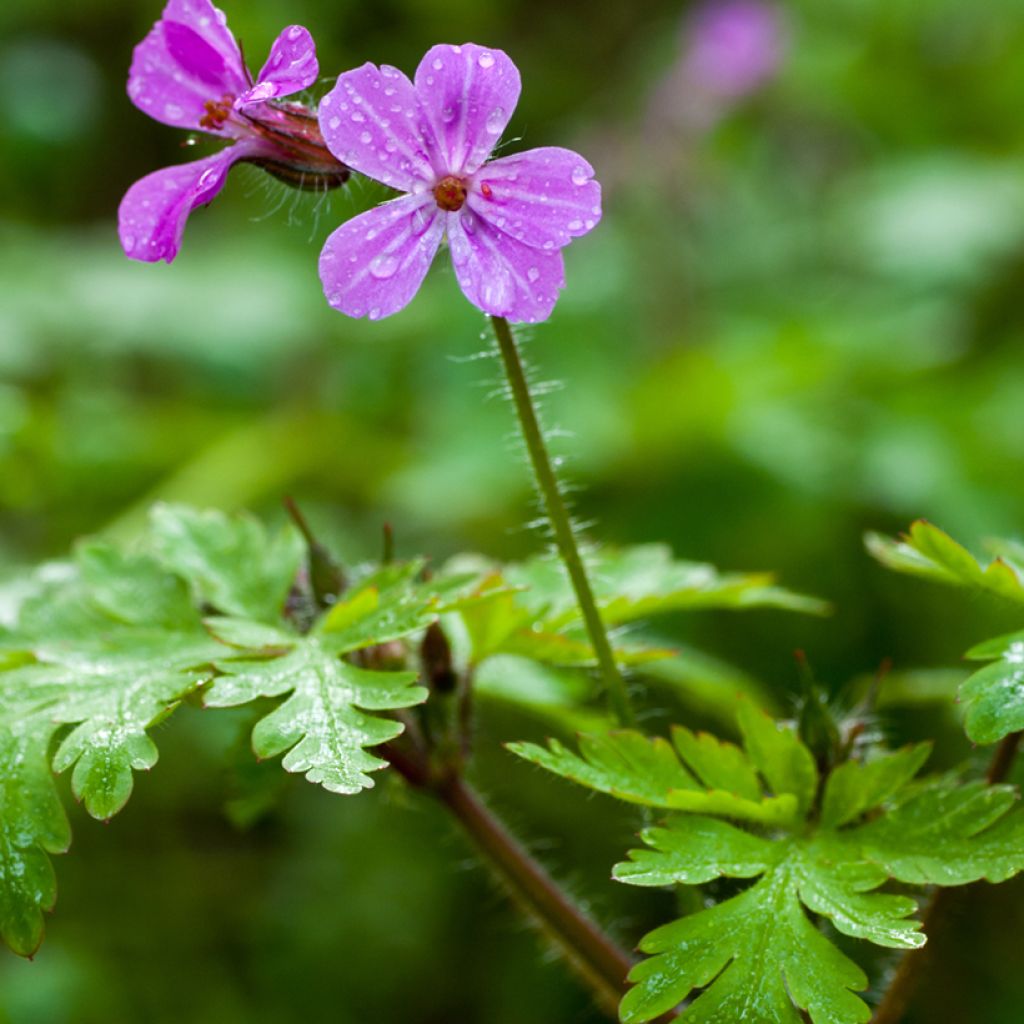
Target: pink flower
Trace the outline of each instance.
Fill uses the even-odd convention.
[[[775,74],[782,59],[784,46],[780,12],[774,5],[757,0],[710,0],[696,10],[690,21],[692,41],[685,59],[690,79],[710,93],[727,98],[737,98],[755,91]]]
[[[119,235],[127,256],[146,262],[175,259],[187,219],[192,210],[211,201],[222,189],[231,166],[240,161],[255,163],[297,187],[331,187],[344,183],[350,172],[336,163],[324,146],[313,114],[301,106],[275,102],[310,86],[319,74],[314,43],[307,29],[297,25],[286,28],[274,43],[267,61],[254,83],[223,13],[206,0],[169,0],[159,21],[135,49],[128,82],[128,96],[140,110],[164,124],[221,137],[230,144],[216,154],[194,162],[160,170],[136,182],[127,192],[119,207]]]
[[[547,319],[565,282],[561,249],[593,228],[601,216],[601,190],[586,159],[564,148],[544,147],[486,162],[513,113],[520,94],[520,72],[504,52],[471,44],[434,46],[423,58],[412,82],[395,67],[367,64],[340,76],[334,89],[322,101],[319,114],[324,140],[338,159],[363,174],[406,194],[344,223],[327,241],[320,259],[320,274],[329,304],[350,316],[379,319],[403,309],[417,292],[445,235],[459,283],[468,300],[485,312],[525,323]]]

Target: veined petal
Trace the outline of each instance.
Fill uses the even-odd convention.
[[[129,188],[120,205],[118,215],[118,231],[125,253],[131,258],[145,262],[172,261],[178,253],[187,217],[197,207],[209,203],[221,190],[232,165],[260,150],[260,143],[238,142],[211,156],[194,162],[161,169],[141,179]]]
[[[273,44],[268,58],[260,72],[256,84],[240,96],[235,104],[236,109],[249,104],[290,95],[308,88],[316,81],[319,70],[314,40],[308,30],[297,24],[284,29]]]
[[[239,78],[247,81],[249,77],[246,71],[240,48],[234,36],[227,25],[226,15],[209,0],[168,0],[161,18],[163,22],[172,22],[188,26],[196,32],[211,46],[221,54],[227,64],[237,72]]]
[[[402,72],[387,65],[380,67],[367,63],[338,77],[335,88],[322,99],[319,112],[320,127],[329,149],[341,161],[358,172],[404,192],[425,191],[435,179],[429,144],[412,84]]]
[[[176,127],[198,129],[205,114],[207,100],[220,101],[225,96],[236,96],[250,86],[237,43],[224,22],[224,15],[207,0],[170,0],[161,19],[135,48],[128,81],[128,94],[134,104],[154,119]]]
[[[519,70],[504,52],[468,43],[460,46],[441,45],[430,48],[415,73],[415,89],[421,108],[429,122],[443,161],[442,172],[457,175],[474,173],[489,156],[505,128],[518,102],[521,86]]]
[[[489,223],[529,246],[543,249],[562,248],[574,238],[589,232],[601,218],[601,187],[593,178],[593,167],[574,151],[557,147],[544,147],[493,160],[480,169],[475,176],[467,201],[470,208]]]
[[[452,260],[461,289],[469,301],[488,314],[506,317],[517,322],[538,322],[548,318],[564,283],[564,265],[560,249],[547,251],[524,245],[463,208],[460,212],[447,214],[447,228]]]
[[[331,306],[352,317],[368,317],[374,320],[388,316],[404,308],[417,292],[438,249],[444,229],[444,218],[430,195],[402,197],[374,208],[342,225],[328,239],[321,254],[319,268],[325,294]]]

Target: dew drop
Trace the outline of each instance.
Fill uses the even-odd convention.
[[[374,307],[369,311],[368,316],[370,320],[376,320],[380,319],[381,315],[381,309],[378,307]]]
[[[363,131],[360,136],[360,141],[365,145],[369,145],[372,141],[372,134],[368,131]]]
[[[580,219],[575,219],[570,221],[567,228],[571,231],[578,231],[583,229],[583,223]]]
[[[352,113],[351,118],[352,122],[361,123],[365,122],[366,118],[364,114],[360,111],[356,111]]]
[[[167,118],[174,120],[178,120],[182,117],[184,112],[179,105],[172,103],[166,103],[164,109],[164,113]]]
[[[130,252],[134,249],[135,245],[135,238],[131,235],[126,235],[123,239],[123,244],[126,252]]]
[[[442,120],[446,123],[451,123],[455,117],[455,109],[450,105],[443,108],[442,113]]]
[[[339,117],[335,116],[329,120],[328,124],[330,129],[335,130],[340,127],[341,121]]]
[[[583,186],[589,181],[589,175],[583,166],[577,166],[573,171],[571,177],[572,183],[576,186]]]
[[[495,135],[500,134],[503,128],[505,121],[505,113],[504,108],[497,107],[492,110],[487,119],[486,124],[486,129],[490,134]]]
[[[489,69],[494,65],[495,60],[492,54],[488,52],[479,54],[478,61],[479,66],[484,69]]]
[[[443,61],[439,58],[435,58],[432,64],[433,69],[437,71],[442,70],[443,66]]]
[[[535,283],[539,279],[540,275],[539,269],[536,267],[530,267],[527,272],[527,277],[530,282]]]

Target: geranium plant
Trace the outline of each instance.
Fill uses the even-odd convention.
[[[153,730],[186,702],[209,710],[253,704],[252,752],[338,795],[356,796],[386,770],[451,811],[487,862],[592,989],[599,1006],[626,1022],[891,1024],[900,1019],[921,967],[918,955],[948,889],[984,879],[1001,883],[1024,868],[1024,817],[1008,779],[1024,718],[1024,633],[984,641],[967,655],[987,663],[960,690],[970,740],[998,746],[987,775],[928,774],[929,743],[888,750],[875,727],[874,691],[829,704],[811,681],[790,717],[776,721],[747,696],[728,702],[735,730],[722,739],[682,723],[651,726],[649,680],[676,655],[644,628],[657,616],[700,608],[827,614],[826,603],[779,587],[767,574],[726,572],[677,558],[660,544],[618,548],[583,537],[572,518],[513,324],[546,322],[565,284],[567,247],[598,227],[602,194],[591,163],[570,149],[550,147],[493,155],[520,97],[520,71],[503,50],[468,42],[429,48],[412,77],[389,65],[343,69],[315,107],[305,96],[319,76],[312,35],[302,26],[285,27],[255,78],[221,12],[205,0],[171,0],[132,60],[127,95],[145,113],[175,128],[210,134],[225,146],[204,159],[157,171],[130,187],[121,204],[118,229],[126,256],[150,263],[177,257],[188,214],[215,198],[235,163],[250,162],[297,189],[336,190],[360,174],[400,193],[338,226],[318,256],[325,301],[345,315],[376,320],[397,314],[413,300],[441,247],[447,244],[459,289],[487,317],[553,546],[516,565],[468,555],[440,564],[391,556],[344,567],[317,539],[293,502],[290,525],[274,534],[250,516],[159,504],[134,543],[83,540],[68,559],[25,578],[0,646],[0,933],[15,954],[34,955],[57,896],[52,856],[66,852],[72,838],[53,774],[69,773],[72,792],[96,820],[112,819],[130,798],[136,774],[158,762]],[[536,764],[553,790],[571,782],[635,807],[639,841],[611,871],[616,885],[684,888],[680,915],[624,949],[551,876],[470,784],[476,708],[494,694],[477,683],[488,665],[502,667],[501,698],[538,712],[516,673],[559,669],[575,682],[563,704],[588,725],[576,741],[510,742],[502,755]],[[919,522],[904,540],[870,537],[871,552],[892,568],[1024,602],[1024,557],[1009,544],[986,566],[936,528]],[[873,977],[878,961],[857,962],[865,943],[907,952],[894,971]]]

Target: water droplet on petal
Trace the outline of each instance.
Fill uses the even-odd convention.
[[[378,307],[374,307],[369,311],[368,316],[370,320],[378,320],[381,316],[381,309]]]
[[[172,120],[178,120],[182,118],[184,112],[179,105],[172,103],[166,103],[164,109],[164,113],[166,117]]]
[[[580,219],[575,219],[570,221],[567,228],[571,231],[578,231],[583,229],[583,223]]]
[[[586,169],[582,166],[578,166],[573,171],[571,177],[572,183],[578,187],[586,184],[589,180],[589,175]]]
[[[126,252],[130,252],[134,249],[135,245],[135,241],[134,237],[130,235],[126,235],[123,239],[123,244]]]
[[[340,127],[341,121],[339,117],[335,116],[330,119],[328,123],[330,129],[335,130]]]
[[[360,141],[365,145],[369,145],[372,141],[372,134],[368,131],[363,131],[360,136]]]
[[[437,71],[442,70],[443,66],[443,61],[439,58],[435,58],[432,64],[433,69]]]
[[[442,113],[442,120],[446,123],[451,123],[455,117],[455,108],[449,105],[443,108]]]
[[[488,52],[482,52],[478,58],[478,63],[481,68],[486,69],[493,67],[495,60],[492,54]]]
[[[492,110],[487,119],[486,124],[486,130],[491,134],[497,135],[501,133],[505,123],[505,111],[502,107],[497,107]]]
[[[364,114],[360,111],[356,111],[351,114],[351,119],[353,122],[360,123],[365,122],[366,118]]]
[[[530,282],[535,283],[539,279],[540,275],[539,269],[536,267],[530,267],[527,272],[527,277]]]

